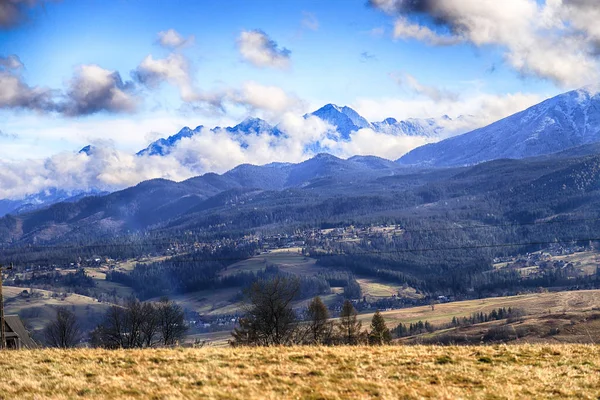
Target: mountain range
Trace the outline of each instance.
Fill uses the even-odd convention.
[[[84,197],[76,201],[58,203],[45,208],[0,218],[0,241],[3,245],[93,242],[97,240],[121,240],[125,237],[150,238],[154,237],[173,238],[189,235],[227,235],[260,229],[286,229],[296,226],[327,226],[354,221],[365,223],[378,223],[389,220],[432,225],[506,224],[540,220],[595,215],[600,199],[600,146],[586,146],[549,157],[539,157],[520,160],[497,160],[467,167],[429,168],[407,166],[375,157],[355,157],[345,160],[324,153],[298,164],[274,163],[262,166],[241,165],[221,175],[209,173],[180,182],[156,178],[114,193]]]
[[[559,95],[489,125],[464,134],[414,149],[399,159],[398,163],[415,165],[440,166],[472,165],[490,160],[505,158],[518,159],[554,153],[575,147],[600,141],[600,94],[592,88],[583,88]]]
[[[391,117],[379,122],[370,122],[351,108],[328,104],[303,117],[315,116],[337,128],[329,137],[334,140],[349,140],[354,132],[366,128],[390,135],[424,137],[434,142],[415,149],[394,162],[376,157],[352,157],[344,168],[362,168],[361,172],[369,174],[394,171],[401,166],[436,168],[472,165],[491,160],[506,158],[519,159],[545,155],[572,150],[581,153],[585,153],[584,145],[600,142],[600,95],[591,88],[583,88],[562,94],[484,127],[440,141],[448,132],[445,127],[452,120],[446,116],[436,119],[408,119],[400,122]],[[301,167],[283,163],[269,164],[262,168],[246,165],[239,166],[223,176],[242,176],[250,170],[259,168],[261,172],[250,179],[262,179],[262,183],[257,187],[280,190],[288,185],[301,185],[321,175],[326,176],[329,168],[342,167],[331,160],[318,164],[326,170],[306,172],[313,161]],[[10,213],[19,213],[38,209],[62,201],[72,201],[91,194],[99,194],[94,188],[85,191],[67,192],[59,188],[54,188],[17,200],[0,200],[0,216]],[[276,137],[287,135],[283,129],[258,118],[248,118],[233,127],[215,128],[225,130],[243,146],[249,135],[267,134]],[[191,138],[205,128],[201,125],[193,129],[185,127],[174,135],[154,141],[146,148],[138,152],[138,156],[166,156],[184,138]],[[80,152],[91,154],[91,146],[85,146]],[[311,150],[322,151],[318,143]],[[325,160],[323,154],[315,158]]]
[[[352,133],[364,128],[372,129],[377,132],[399,136],[420,136],[432,140],[438,140],[445,135],[446,129],[442,124],[451,120],[447,115],[438,119],[434,118],[422,119],[411,118],[404,121],[398,121],[392,117],[379,122],[369,122],[350,107],[345,106],[341,107],[333,104],[328,104],[311,113],[305,114],[304,118],[315,116],[335,127],[335,131],[329,133],[328,138],[335,141],[346,141],[350,140]],[[286,131],[278,125],[274,126],[259,118],[249,117],[233,127],[216,127],[211,129],[214,131],[223,129],[238,141],[243,147],[247,146],[245,138],[250,135],[268,134],[275,137],[284,136]],[[157,155],[161,156],[169,154],[173,148],[184,138],[190,138],[200,133],[205,127],[201,125],[193,129],[186,127],[182,128],[179,132],[174,135],[154,141],[146,148],[139,151],[137,155]],[[321,147],[319,143],[314,143],[309,145],[318,151],[327,151]]]

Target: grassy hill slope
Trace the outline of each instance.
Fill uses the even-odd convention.
[[[79,350],[62,351],[52,350],[25,351],[0,353],[0,359],[4,372],[0,387],[0,398],[46,399],[86,398],[99,399],[180,399],[212,398],[243,399],[255,398],[268,399],[296,398],[311,399],[372,398],[395,399],[438,398],[510,399],[529,398],[571,398],[596,399],[599,393],[600,347],[587,345],[521,345],[517,346],[459,347],[416,346],[333,348],[300,347],[280,348],[224,348],[139,350],[135,351]]]
[[[5,312],[7,315],[14,314],[20,315],[21,317],[33,331],[39,331],[51,320],[55,318],[55,311],[56,307],[63,306],[74,312],[77,317],[79,322],[84,329],[92,329],[102,317],[110,305],[110,304],[99,302],[89,297],[76,294],[70,294],[65,297],[56,292],[38,289],[34,289],[34,294],[25,296],[21,294],[24,290],[30,290],[20,287],[3,286],[3,292],[5,303]]]

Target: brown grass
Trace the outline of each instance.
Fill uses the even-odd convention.
[[[275,399],[290,398],[313,399],[413,399],[428,398],[445,399],[468,398],[478,399],[567,398],[597,399],[600,394],[600,347],[589,345],[531,345],[503,346],[489,347],[451,347],[417,346],[334,348],[308,347],[276,348],[221,348],[112,351],[87,349],[67,351],[49,350],[7,352],[0,354],[0,362],[3,372],[0,382],[0,397],[7,399],[21,398],[66,399],[81,398],[104,399],[194,399],[203,398],[226,399]]]
[[[509,307],[523,309],[527,314],[534,315],[553,313],[561,313],[567,311],[586,311],[600,307],[600,290],[581,290],[547,293],[537,293],[506,297],[489,298],[448,303],[435,305],[435,310],[432,311],[430,306],[413,307],[388,311],[382,313],[389,327],[394,327],[401,322],[407,324],[413,322],[428,320],[430,323],[437,324],[449,322],[455,317],[460,318],[464,316],[468,317],[477,312],[489,313],[494,309],[502,307]],[[372,317],[373,313],[359,314],[359,318],[364,323],[368,323]]]

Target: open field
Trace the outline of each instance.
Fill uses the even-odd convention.
[[[505,307],[519,308],[524,310],[526,314],[535,315],[553,313],[560,313],[568,311],[586,311],[596,308],[600,308],[600,290],[583,290],[579,291],[571,291],[529,294],[515,296],[490,298],[439,304],[435,305],[435,311],[428,306],[414,307],[381,312],[390,327],[394,327],[399,323],[408,323],[426,320],[435,325],[449,322],[455,317],[469,316],[477,312],[489,313],[494,309]],[[372,313],[358,315],[364,324],[369,322],[372,317]]]
[[[185,308],[196,311],[203,315],[218,315],[233,314],[238,312],[243,303],[241,300],[236,301],[236,295],[240,292],[241,288],[225,288],[227,289],[197,291],[181,295],[170,296],[169,298]],[[160,298],[154,298],[149,301],[158,301]]]
[[[83,326],[90,329],[101,317],[106,311],[109,306],[109,304],[99,302],[89,297],[73,294],[66,297],[58,297],[56,293],[50,291],[35,289],[34,291],[35,295],[27,297],[19,294],[26,288],[18,287],[3,286],[3,292],[5,303],[5,312],[7,315],[12,314],[19,314],[27,323],[30,328],[34,330],[41,330],[47,322],[55,317],[55,308],[59,306],[63,306],[74,312]]]
[[[464,398],[477,399],[567,398],[597,399],[600,394],[600,347],[588,345],[509,345],[481,347],[396,346],[392,347],[355,347],[223,348],[138,350],[116,351],[87,349],[62,351],[58,350],[12,351],[0,353],[0,363],[3,368],[3,378],[0,382],[0,397],[5,399],[20,398],[68,399],[75,398],[105,399],[274,399],[291,398],[314,399],[414,399],[425,398],[448,399]]]
[[[309,276],[315,275],[322,271],[327,270],[316,265],[316,260],[310,257],[306,257],[299,253],[300,248],[290,248],[288,249],[279,249],[244,260],[228,266],[226,270],[222,272],[222,276],[227,276],[242,272],[257,272],[264,269],[268,265],[276,265],[282,271],[298,275]]]
[[[106,274],[109,270],[108,267],[92,268],[87,267],[85,270],[86,274],[93,278],[96,284],[96,288],[103,293],[109,294],[114,292],[118,297],[125,298],[134,295],[134,290],[131,288],[122,284],[116,282],[106,281]]]
[[[357,277],[356,279],[361,288],[362,293],[368,300],[373,301],[382,298],[388,298],[395,295],[405,298],[417,299],[423,296],[416,293],[415,289],[408,287],[405,290],[402,285],[395,284],[381,279],[375,278]]]
[[[482,342],[491,343],[544,343],[548,344],[563,343],[600,344],[600,311],[582,311],[553,314],[548,314],[523,317],[510,320],[503,320],[493,321],[467,326],[445,329],[416,336],[403,338],[398,341],[404,344],[478,344]]]
[[[451,322],[452,318],[470,317],[474,313],[482,312],[487,313],[502,307],[523,309],[532,323],[549,315],[556,314],[589,312],[600,307],[600,290],[574,291],[527,294],[517,296],[492,298],[437,304],[432,312],[430,305],[385,311],[381,312],[389,328],[394,328],[400,323],[408,324],[423,321],[428,321],[434,325],[439,325]],[[236,294],[235,289],[231,289],[225,297],[224,291],[206,291],[172,297],[175,301],[188,308],[197,309],[202,313],[209,315],[215,315],[238,312],[242,303],[229,304],[229,300]],[[230,331],[225,332],[216,332],[202,335],[199,339],[208,340],[214,345],[226,345],[226,339],[230,339]],[[362,322],[364,329],[368,327],[374,313],[361,313],[358,317]],[[336,294],[321,296],[326,305],[336,300]],[[294,303],[295,307],[307,306],[310,299]],[[560,337],[550,339],[551,342],[560,341]],[[600,331],[595,337],[600,338]],[[565,323],[570,322],[560,318]],[[475,326],[481,328],[481,323]],[[542,323],[548,325],[547,320]],[[563,325],[559,320],[558,325]],[[440,331],[435,334],[444,333]]]
[[[169,256],[156,256],[154,257],[143,257],[138,259],[134,259],[123,262],[117,262],[115,268],[118,271],[127,272],[133,270],[136,264],[146,264],[163,261],[169,258]]]

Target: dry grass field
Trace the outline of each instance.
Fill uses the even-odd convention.
[[[221,273],[222,276],[227,276],[242,272],[257,272],[264,269],[268,264],[275,265],[282,271],[303,276],[311,276],[327,271],[327,269],[316,265],[316,259],[304,256],[300,254],[300,248],[291,248],[287,249],[279,249],[244,260],[238,262],[228,266],[226,270]]]
[[[76,294],[71,294],[66,297],[60,297],[54,292],[39,289],[35,289],[36,296],[27,297],[19,296],[23,290],[31,290],[20,287],[3,286],[3,291],[5,303],[5,312],[7,315],[12,314],[19,314],[27,323],[30,328],[34,330],[40,330],[47,322],[55,317],[55,308],[61,306],[66,307],[75,313],[83,327],[92,327],[101,317],[106,311],[110,305],[105,303],[101,303],[89,297]]]
[[[435,305],[434,311],[428,306],[414,307],[381,312],[391,328],[401,322],[406,324],[421,320],[436,324],[451,322],[452,317],[467,317],[477,312],[483,312],[488,313],[495,309],[502,307],[509,307],[523,309],[528,315],[534,315],[580,311],[588,311],[594,308],[600,308],[600,290],[582,290],[578,291],[571,291],[527,294],[515,296],[489,298],[448,303]],[[368,323],[372,317],[372,313],[358,315],[364,323]]]
[[[365,347],[220,348],[111,351],[87,349],[61,351],[57,350],[13,351],[0,353],[3,376],[0,382],[0,399],[71,399],[78,398],[101,399],[304,399],[420,399],[424,398],[447,399],[553,399],[566,398],[597,399],[600,394],[600,347],[589,345],[503,345],[483,347],[447,347],[425,346]]]

